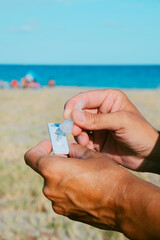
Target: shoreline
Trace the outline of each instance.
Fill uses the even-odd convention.
[[[123,91],[160,91],[160,87],[154,88],[132,88],[134,87],[129,88],[113,87],[100,87],[96,86],[98,87],[92,86],[80,86],[72,85],[74,86],[64,85],[57,85],[53,87],[50,87],[46,85],[41,85],[40,87],[36,88],[24,88],[20,87],[16,88],[10,87],[5,87],[7,88],[0,87],[0,90],[35,90],[33,91],[37,90],[52,89],[50,90],[57,89],[61,89],[63,90],[64,88],[71,89],[87,89],[87,90],[91,89],[96,90],[111,89],[115,89]]]

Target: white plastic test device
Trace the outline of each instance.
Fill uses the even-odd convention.
[[[65,133],[63,132],[62,131],[59,127],[60,124],[58,123],[48,123],[48,128],[50,137],[52,144],[53,152],[56,154],[67,154],[69,153],[69,149],[68,144]]]
[[[67,154],[69,153],[69,149],[68,144],[65,133],[70,133],[72,132],[73,122],[71,118],[69,118],[64,121],[64,122],[60,124],[61,123],[48,123],[48,127],[50,138],[52,143],[53,151],[56,154]],[[75,106],[74,109],[82,110],[83,107],[85,103],[86,102],[82,99],[80,99]]]

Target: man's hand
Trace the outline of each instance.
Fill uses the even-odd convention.
[[[160,172],[160,165],[153,153],[151,160],[149,157],[153,150],[158,140],[158,133],[144,118],[123,92],[116,90],[100,90],[98,91],[93,91],[81,93],[75,96],[68,101],[65,106],[64,117],[67,118],[70,114],[74,122],[72,132],[76,139],[81,145],[86,146],[91,149],[95,149],[100,152],[106,153],[108,157],[112,158],[113,160],[122,165],[133,170],[142,171]],[[74,110],[74,106],[79,99],[85,99],[85,105],[82,111]],[[90,129],[92,132],[91,136],[89,133]]]
[[[50,155],[52,149],[50,141],[43,141],[25,154],[25,159],[26,163],[44,178],[44,185],[43,190],[44,194],[52,203],[53,210],[57,213],[68,217],[74,220],[89,224],[102,229],[109,229],[121,232],[131,239],[151,240],[160,239],[159,227],[160,221],[159,217],[160,203],[160,189],[136,177],[110,159],[104,154],[96,152],[75,143],[70,143],[70,158],[58,155]]]
[[[123,194],[125,191],[125,186],[128,184],[127,181],[128,172],[104,155],[93,151],[77,144],[78,143],[70,143],[70,159],[62,155],[49,155],[52,150],[50,141],[44,141],[30,150],[25,155],[25,159],[26,163],[44,178],[44,183],[43,192],[46,197],[52,201],[53,210],[57,213],[68,217],[71,219],[83,222],[100,228],[120,231],[120,225],[117,224],[117,218],[119,209],[123,200]]]

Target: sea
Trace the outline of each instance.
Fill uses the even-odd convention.
[[[46,86],[50,79],[54,79],[57,86],[80,86],[89,87],[112,88],[126,88],[151,89],[160,88],[160,65],[0,65],[0,80],[6,81],[9,83],[14,79],[20,81],[22,77],[31,72],[34,74],[35,78],[42,86]]]

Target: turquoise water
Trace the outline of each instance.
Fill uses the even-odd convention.
[[[111,66],[80,66],[72,65],[74,66],[63,65],[27,65],[0,65],[0,79],[6,81],[11,82],[12,79],[17,79],[18,81],[29,71],[34,72],[35,76],[42,86],[47,85],[48,80],[52,78],[56,81],[56,85],[63,86],[78,86],[101,87],[124,88],[156,88],[160,87],[160,65],[152,66]]]

